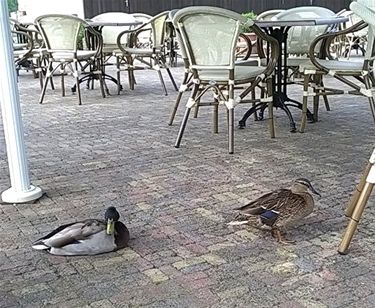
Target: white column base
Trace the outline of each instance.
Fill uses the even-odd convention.
[[[24,191],[20,192],[21,191],[15,191],[12,187],[8,189],[1,194],[2,200],[3,202],[8,203],[24,203],[32,201],[38,199],[43,195],[42,191],[39,187],[35,187],[32,185],[30,185],[30,189],[28,191]]]

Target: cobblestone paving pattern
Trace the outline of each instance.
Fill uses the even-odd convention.
[[[174,125],[169,127],[167,123],[175,96],[170,83],[166,80],[170,95],[164,96],[155,71],[136,71],[137,83],[135,91],[129,91],[124,77],[124,91],[118,97],[114,84],[108,84],[113,95],[102,100],[99,89],[88,90],[82,85],[83,106],[78,106],[76,97],[69,92],[62,99],[58,79],[54,79],[57,90],[48,89],[44,104],[38,105],[39,90],[38,82],[30,73],[22,72],[19,83],[31,182],[44,190],[45,196],[33,204],[0,204],[0,307],[289,307],[375,307],[374,254],[375,234],[374,199],[370,200],[348,256],[339,256],[336,251],[347,221],[342,213],[374,147],[374,128],[366,99],[362,97],[345,96],[329,97],[332,111],[327,112],[322,105],[319,123],[308,124],[305,134],[290,134],[287,118],[282,111],[276,111],[277,139],[270,139],[266,121],[255,122],[250,118],[245,130],[235,130],[235,155],[227,155],[226,113],[224,107],[220,109],[220,133],[214,135],[211,129],[212,113],[210,108],[201,108],[198,118],[190,118],[180,149],[173,147],[185,105],[179,111]],[[322,195],[313,214],[288,233],[288,238],[297,242],[293,245],[278,245],[269,233],[246,226],[226,226],[233,217],[233,209],[273,189],[288,186],[293,179],[303,176],[309,178]],[[31,242],[61,224],[90,217],[102,217],[106,206],[117,206],[131,233],[130,247],[113,253],[91,257],[58,257],[31,250]],[[10,186],[2,125],[0,121],[0,191]],[[302,92],[299,86],[291,86],[291,96],[300,100]],[[248,106],[241,105],[235,110],[237,122]],[[182,74],[181,67],[171,69],[179,81]],[[299,121],[301,113],[294,111],[295,119]],[[338,83],[330,81],[331,85],[341,87]]]

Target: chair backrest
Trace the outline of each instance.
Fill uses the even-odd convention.
[[[245,18],[239,14],[222,8],[203,6],[197,6],[193,7],[189,7],[179,10],[175,15],[172,22],[178,27],[191,67],[221,68],[230,69],[234,68],[235,58],[235,50],[239,33],[239,28],[241,24],[246,22]]]
[[[152,40],[154,47],[157,46],[163,46],[164,44],[165,37],[166,31],[166,20],[168,16],[169,12],[168,10],[157,15],[150,19],[147,23],[151,25],[152,31]]]
[[[152,16],[147,14],[141,13],[132,13],[131,15],[138,21],[143,22],[141,23],[146,23],[148,21],[152,18]]]
[[[169,12],[169,17],[168,15],[169,20],[171,20],[175,29],[176,36],[179,47],[180,53],[181,51],[181,56],[183,59],[187,59],[187,55],[183,41],[177,24],[175,24],[175,22],[174,18],[176,14],[178,11],[178,9],[174,9]],[[185,64],[185,61],[184,62]]]
[[[374,39],[375,31],[375,10],[371,8],[373,7],[368,7],[361,3],[368,3],[370,4],[375,3],[375,1],[371,1],[367,0],[368,1],[362,1],[352,2],[350,5],[350,9],[364,21],[368,24],[368,31],[367,46],[366,50],[365,59],[369,60],[373,60],[375,56],[375,37]]]
[[[318,26],[294,26],[289,30],[288,35],[288,42],[287,40],[288,52],[290,54],[303,55],[308,54],[311,42],[318,36],[326,32],[329,26],[325,25],[320,25]],[[294,20],[322,18],[328,18],[336,16],[334,12],[326,8],[310,6],[304,7],[299,7],[286,10],[274,16],[273,19],[280,20]],[[320,44],[318,44],[315,51],[318,52],[320,48]]]
[[[104,26],[101,31],[104,46],[112,45],[117,46],[117,38],[120,33],[126,30],[133,28],[133,26]],[[133,15],[121,12],[108,12],[96,16],[92,18],[92,21],[99,22],[136,22],[137,20]]]
[[[256,20],[263,20],[267,21],[270,20],[276,15],[286,10],[280,9],[273,9],[275,10],[271,10],[265,11],[257,15]]]
[[[375,0],[357,0],[357,2],[371,9],[374,9],[375,7]]]
[[[166,20],[170,11],[165,11],[147,20],[148,15],[139,13],[131,14],[139,21],[146,20],[141,26],[137,28],[137,45],[142,45],[139,47],[150,47],[147,45],[151,45],[153,47],[160,47],[164,45],[165,39]]]
[[[84,39],[84,34],[85,28],[89,26],[85,21],[77,17],[71,15],[51,14],[38,16],[35,21],[41,33],[48,51],[58,50],[61,51],[76,51],[79,39]]]

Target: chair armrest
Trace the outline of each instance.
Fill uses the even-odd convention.
[[[33,41],[31,35],[26,32],[22,31],[15,30],[11,30],[11,33],[17,35],[18,37],[21,36],[25,38],[26,38],[25,42],[27,45],[27,50],[25,50],[25,52],[22,56],[22,57],[15,59],[15,64],[18,64],[29,57],[30,53],[31,54],[34,47],[33,45]]]
[[[85,27],[85,31],[87,31],[91,36],[95,37],[95,42],[96,52],[95,57],[99,57],[101,54],[103,46],[103,39],[101,34],[92,27],[90,25],[86,25]]]
[[[359,31],[363,29],[369,25],[363,21],[361,21],[346,29],[338,31],[326,33],[319,36],[314,39],[310,46],[309,53],[309,57],[311,61],[318,69],[323,71],[327,73],[329,70],[320,64],[317,60],[315,53],[315,49],[317,44],[322,40],[323,53],[319,56],[325,58],[327,57],[333,60],[330,56],[329,47],[331,43],[336,37]]]
[[[280,47],[278,41],[274,38],[267,34],[255,24],[251,26],[251,30],[257,35],[258,39],[258,40],[265,41],[270,44],[271,52],[268,63],[264,72],[265,75],[268,76],[272,74],[275,69],[279,57],[280,51]]]
[[[129,39],[127,43],[128,47],[134,47],[136,42],[137,37],[141,32],[150,31],[152,30],[148,29],[145,29],[146,26],[150,24],[149,23],[145,23],[134,29],[131,29],[125,30],[119,33],[117,39],[117,44],[120,50],[124,53],[125,53],[125,51],[121,43],[121,40],[124,35],[129,34]]]

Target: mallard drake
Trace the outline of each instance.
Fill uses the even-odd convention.
[[[297,223],[302,219],[312,213],[314,206],[314,200],[309,191],[320,196],[320,195],[313,187],[309,180],[304,178],[300,178],[295,180],[289,189],[280,189],[270,192],[247,204],[246,205],[236,209],[241,214],[248,217],[251,216],[258,216],[261,225],[270,227],[274,236],[275,236],[279,242],[285,242],[281,233],[281,231]],[[249,221],[249,220],[242,222],[245,223]]]
[[[129,232],[127,228],[123,223],[119,221],[120,216],[115,207],[108,207],[105,212],[105,220],[89,219],[79,222],[70,223],[59,227],[47,235],[37,240],[32,244],[32,248],[39,250],[44,250],[54,255],[94,255],[114,251],[126,247],[129,240]]]

